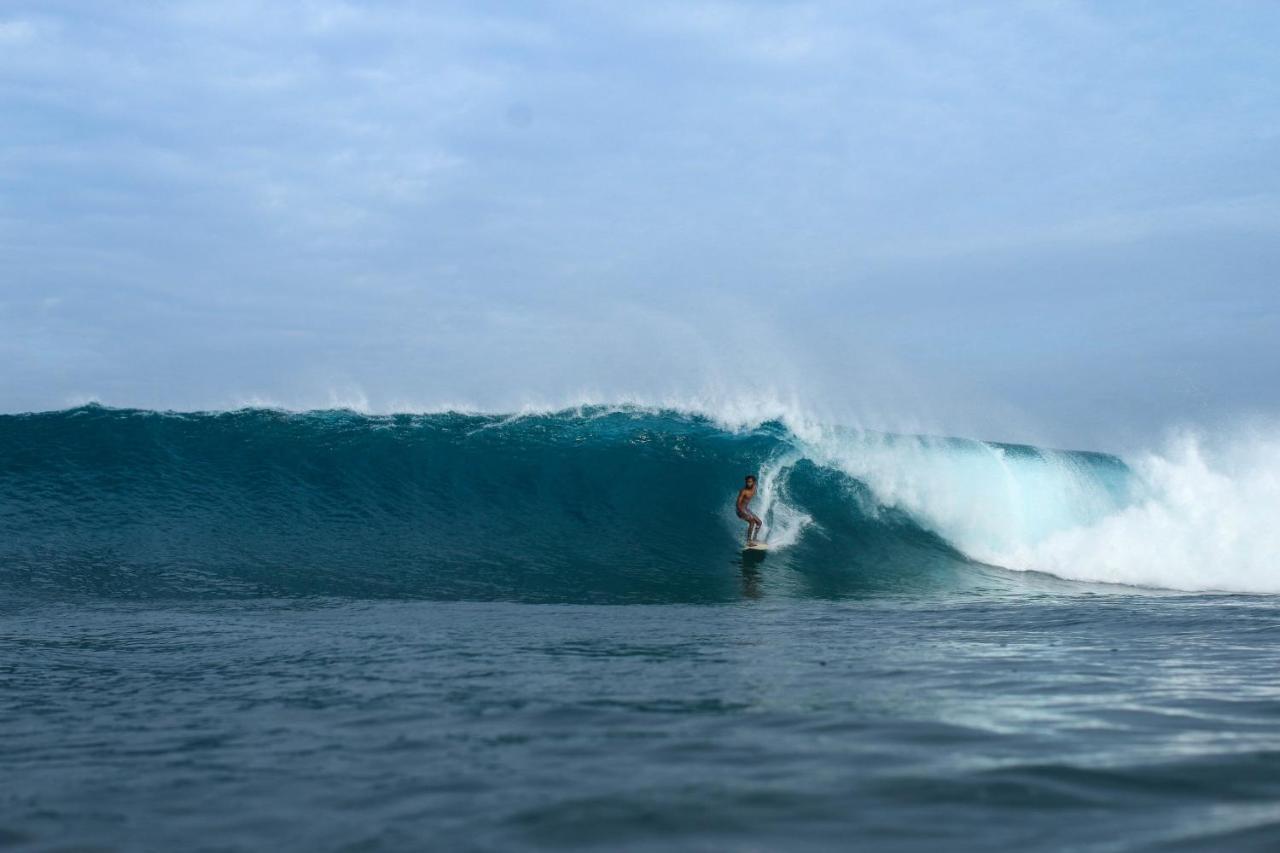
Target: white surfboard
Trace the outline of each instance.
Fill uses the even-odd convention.
[[[743,550],[762,550],[760,551],[768,550],[769,546],[766,542],[759,542],[749,545],[745,545]]]

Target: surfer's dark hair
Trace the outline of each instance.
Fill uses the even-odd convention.
[[[757,479],[756,475],[752,474],[747,474],[744,479],[744,483],[747,480],[755,481]]]

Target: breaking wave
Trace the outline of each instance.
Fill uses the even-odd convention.
[[[998,585],[1017,575],[999,569],[1031,570],[1070,580],[1189,590],[1280,592],[1280,536],[1273,521],[1280,506],[1280,443],[1258,438],[1215,451],[1188,437],[1166,452],[1124,462],[1115,456],[948,438],[896,435],[783,419],[728,424],[702,413],[630,406],[598,406],[522,415],[434,414],[365,415],[346,410],[293,413],[258,408],[219,413],[163,413],[90,406],[65,411],[0,417],[0,582],[13,593],[55,597],[348,596],[556,602],[703,602],[738,598],[745,576],[764,571],[781,594],[824,597]],[[741,554],[732,498],[745,472],[761,476],[756,505],[772,547],[767,557]]]

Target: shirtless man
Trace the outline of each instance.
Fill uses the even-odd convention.
[[[745,479],[745,487],[739,491],[736,503],[736,512],[738,517],[748,523],[746,542],[748,547],[756,544],[755,537],[759,530],[762,523],[759,517],[751,512],[749,505],[756,492],[756,477],[748,474]]]

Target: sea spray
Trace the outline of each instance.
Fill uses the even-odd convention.
[[[1003,566],[1049,572],[1065,578],[1189,590],[1276,593],[1280,587],[1280,437],[1263,432],[1222,436],[1216,440],[1186,431],[1171,438],[1162,452],[1142,454],[1132,464],[1135,500],[1114,513],[1064,529],[1038,541],[1019,544],[994,557]]]

